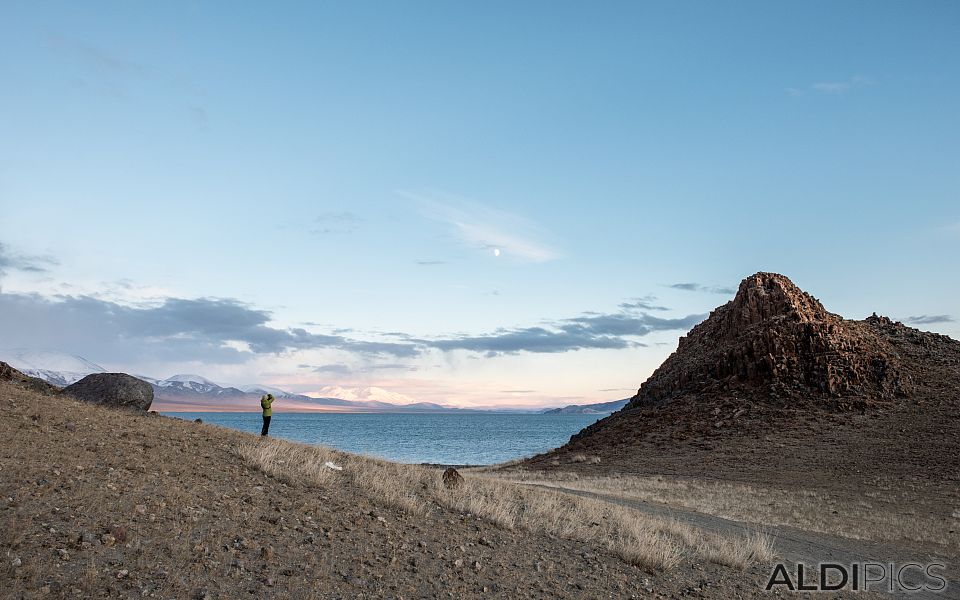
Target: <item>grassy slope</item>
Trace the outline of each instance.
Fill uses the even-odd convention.
[[[249,454],[260,442],[257,437],[212,426],[113,410],[37,393],[0,381],[0,439],[4,439],[0,456],[0,593],[7,597],[192,597],[233,598],[249,595],[284,597],[466,597],[493,593],[513,597],[617,597],[663,593],[671,595],[696,586],[706,597],[753,596],[770,569],[753,565],[745,572],[705,562],[696,549],[681,547],[677,565],[668,570],[632,566],[600,539],[581,541],[543,532],[542,524],[505,526],[455,509],[438,506],[425,492],[417,506],[406,507],[372,488],[369,473],[321,480],[304,471],[303,460],[285,473],[266,474],[284,463],[258,464]],[[379,477],[395,475],[404,486],[423,476],[424,469],[400,472],[380,463]],[[364,467],[364,459],[340,455],[348,471]],[[266,442],[283,453],[296,445]]]

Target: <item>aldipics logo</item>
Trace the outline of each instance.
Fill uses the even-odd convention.
[[[792,591],[837,591],[841,590],[908,593],[921,591],[934,592],[946,591],[947,581],[943,576],[946,570],[946,565],[939,563],[887,563],[862,562],[849,564],[829,563],[822,563],[810,568],[799,562],[793,572],[784,562],[777,564],[765,587],[767,591],[778,589]]]

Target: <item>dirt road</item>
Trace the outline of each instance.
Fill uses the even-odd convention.
[[[923,591],[886,593],[884,597],[939,600],[960,598],[960,561],[955,557],[903,548],[888,544],[846,538],[801,530],[784,526],[764,526],[735,521],[707,514],[672,507],[655,503],[622,498],[616,496],[571,489],[556,485],[531,484],[575,495],[592,498],[623,506],[652,515],[679,520],[703,529],[729,534],[748,534],[761,531],[773,537],[778,558],[791,565],[791,576],[797,572],[792,568],[799,562],[808,567],[823,563],[835,563],[845,565],[856,563],[874,563],[902,565],[909,563],[929,564],[936,563],[946,565],[946,569],[940,569],[936,572],[948,580],[946,588],[940,592]],[[904,574],[904,581],[910,585],[917,585],[922,583],[917,572],[908,570]],[[882,587],[871,587],[871,590],[881,591]]]

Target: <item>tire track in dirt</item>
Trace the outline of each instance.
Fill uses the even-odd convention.
[[[827,562],[848,565],[855,562],[895,563],[901,565],[908,563],[926,564],[935,562],[947,565],[947,569],[937,571],[948,580],[947,588],[938,592],[925,591],[890,593],[885,597],[925,600],[960,600],[960,576],[957,557],[949,558],[941,554],[908,550],[888,544],[847,538],[802,530],[786,526],[766,526],[741,522],[703,513],[680,509],[660,504],[567,488],[561,486],[532,483],[528,485],[597,500],[626,507],[653,516],[672,519],[724,535],[741,535],[757,533],[764,533],[773,538],[777,559],[787,561],[793,568],[799,561],[809,566]],[[915,585],[923,583],[916,574],[907,572],[913,577],[905,578],[908,584]]]

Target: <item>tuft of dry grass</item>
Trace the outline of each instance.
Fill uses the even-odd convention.
[[[743,569],[753,562],[769,562],[775,555],[771,538],[766,535],[757,533],[738,540],[734,543],[724,538],[718,539],[714,545],[701,547],[700,554],[709,561],[736,568]]]
[[[601,462],[601,458],[598,456],[589,456],[582,454],[574,454],[570,459],[572,463],[577,463],[598,464]]]
[[[439,471],[428,467],[395,463],[371,457],[349,454],[321,446],[311,446],[273,439],[239,444],[234,451],[249,464],[286,482],[308,482],[322,487],[352,485],[376,501],[415,514],[422,514],[436,506],[477,516],[506,529],[537,532],[605,547],[631,564],[650,570],[670,569],[686,557],[699,558],[742,569],[752,562],[768,560],[772,554],[770,539],[763,536],[727,536],[706,532],[674,520],[658,518],[596,499],[586,498],[475,475],[466,471],[464,484],[451,490],[443,486]],[[328,461],[344,468],[341,472],[325,465]]]

